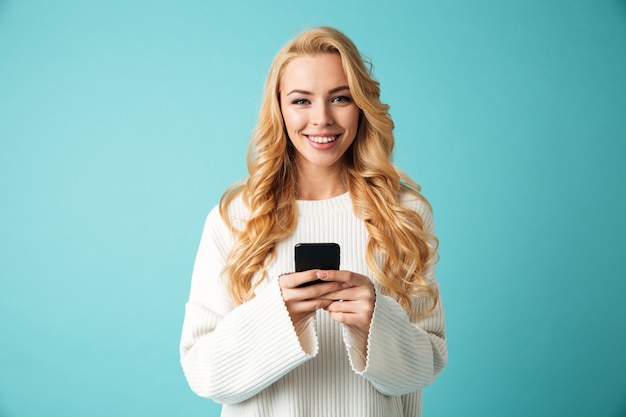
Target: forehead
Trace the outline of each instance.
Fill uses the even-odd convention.
[[[299,56],[291,60],[285,67],[280,82],[280,90],[283,91],[294,88],[311,91],[329,89],[344,85],[348,85],[347,77],[342,64],[341,57],[337,54],[320,54],[318,55],[309,55]]]

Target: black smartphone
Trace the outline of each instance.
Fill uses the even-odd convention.
[[[295,271],[300,272],[313,269],[332,270],[339,270],[340,266],[340,246],[336,243],[299,243],[294,247],[295,259]],[[317,280],[302,284],[298,287],[310,286],[319,282],[322,280]]]

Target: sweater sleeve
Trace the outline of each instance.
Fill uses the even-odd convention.
[[[313,323],[308,323],[296,332],[283,301],[276,280],[272,280],[263,287],[252,300],[235,307],[228,293],[224,280],[220,276],[231,242],[230,233],[222,222],[218,211],[214,209],[208,216],[195,262],[189,299],[186,306],[180,346],[181,364],[191,389],[200,396],[210,398],[219,403],[235,403],[243,401],[255,395],[287,373],[317,354],[317,339]]]
[[[447,353],[443,312],[440,301],[433,314],[412,323],[404,310],[394,299],[378,293],[369,334],[365,335],[348,326],[344,326],[344,338],[352,366],[355,372],[368,380],[383,394],[397,396],[410,393],[431,384],[447,363]],[[415,302],[426,305],[431,301],[425,298]]]
[[[407,394],[431,384],[447,363],[447,348],[445,332],[445,315],[440,297],[435,308],[427,317],[419,314],[428,311],[432,304],[430,297],[426,295],[414,299],[411,318],[394,298],[383,295],[377,289],[375,307],[368,335],[351,326],[344,326],[344,340],[353,370],[358,374],[370,381],[381,394],[397,396]],[[434,235],[432,215],[429,209],[421,203],[416,208],[424,220],[425,229]],[[429,265],[424,272],[425,279],[438,290],[434,265]]]

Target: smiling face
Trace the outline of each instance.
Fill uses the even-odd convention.
[[[312,176],[341,174],[343,167],[343,156],[354,140],[357,132],[360,111],[353,100],[348,86],[348,82],[339,54],[322,54],[311,56],[307,55],[294,58],[285,68],[280,84],[280,102],[284,122],[289,139],[296,150],[296,160],[301,176],[311,175]]]

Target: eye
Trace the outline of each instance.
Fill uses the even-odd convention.
[[[296,99],[291,102],[291,103],[295,105],[304,105],[309,104],[309,100],[305,99]]]
[[[332,98],[332,102],[341,103],[351,103],[352,101],[351,97],[345,96],[337,96]]]

